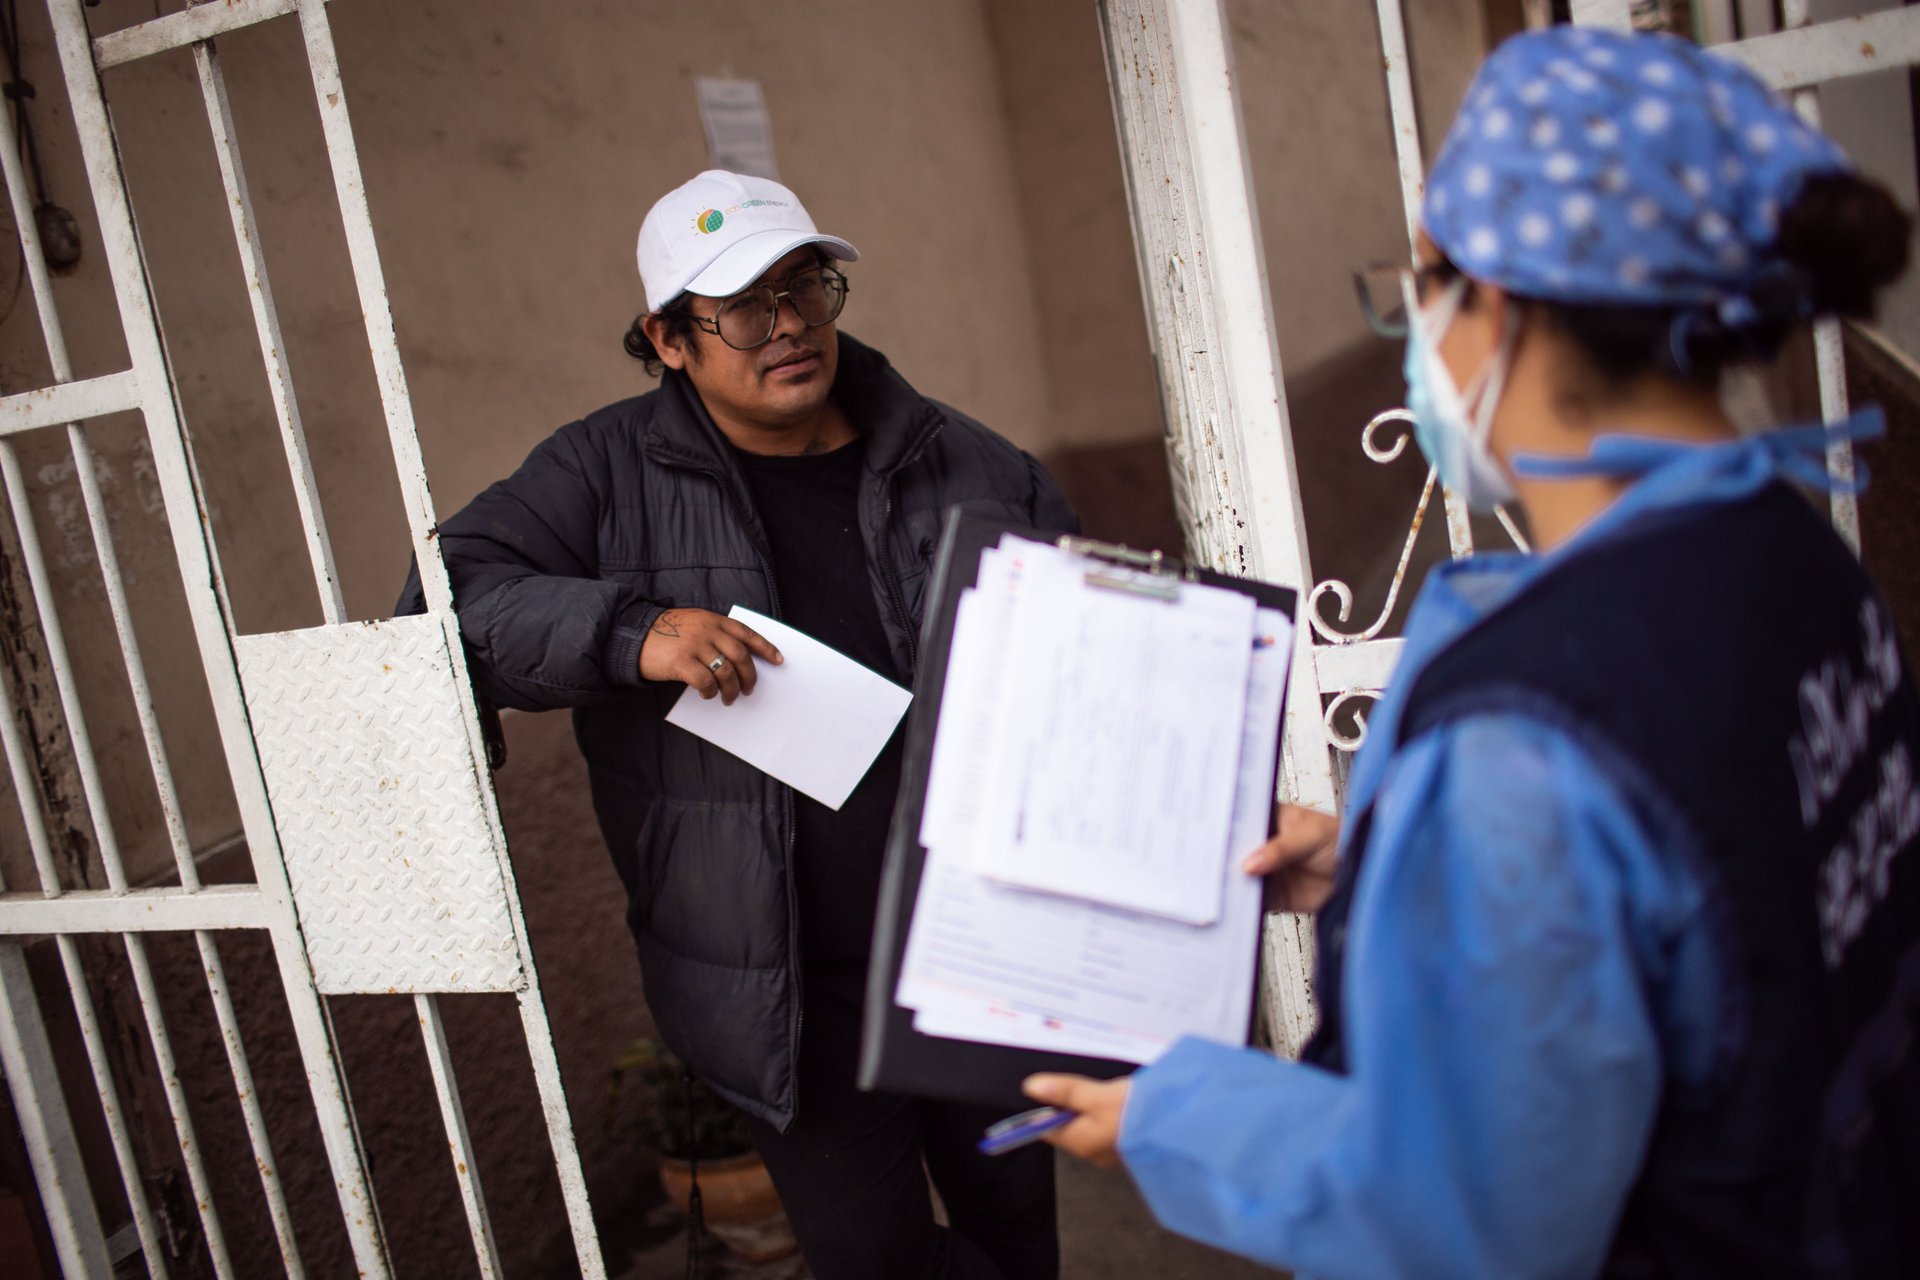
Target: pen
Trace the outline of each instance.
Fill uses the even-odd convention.
[[[1004,1154],[1034,1142],[1047,1133],[1063,1126],[1078,1118],[1078,1113],[1050,1106],[1043,1106],[1004,1119],[988,1127],[978,1145],[980,1152],[989,1155]]]

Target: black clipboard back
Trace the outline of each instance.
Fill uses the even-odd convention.
[[[1188,567],[1157,552],[1141,552],[1015,526],[958,507],[949,511],[935,564],[921,637],[918,673],[908,719],[900,793],[890,826],[865,1000],[858,1082],[861,1088],[1017,1110],[1029,1104],[1018,1087],[1026,1076],[1038,1071],[1066,1072],[1106,1079],[1136,1070],[1132,1062],[930,1036],[913,1027],[913,1012],[894,1001],[927,851],[918,843],[935,735],[961,593],[976,583],[982,553],[1008,534],[1095,555],[1124,568],[1222,587],[1252,595],[1258,604],[1295,616],[1297,593],[1291,589]],[[1257,963],[1257,944],[1247,963]],[[1280,753],[1276,752],[1275,790]]]

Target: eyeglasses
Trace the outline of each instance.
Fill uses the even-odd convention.
[[[1353,271],[1353,279],[1359,304],[1369,326],[1378,335],[1389,338],[1405,338],[1409,332],[1408,304],[1419,305],[1429,282],[1440,277],[1446,266],[1440,263],[1417,266],[1382,261],[1368,264]]]
[[[806,326],[813,329],[832,322],[842,311],[849,287],[846,276],[831,267],[821,266],[794,273],[779,289],[773,284],[760,284],[722,300],[713,318],[693,316],[695,323],[706,332],[719,336],[728,346],[738,350],[751,350],[770,340],[778,324],[778,308],[783,298]]]

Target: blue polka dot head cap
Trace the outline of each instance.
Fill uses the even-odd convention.
[[[1428,179],[1423,215],[1427,235],[1465,273],[1520,295],[1571,303],[1716,309],[1730,327],[1753,320],[1752,296],[1787,269],[1772,251],[1779,215],[1810,175],[1851,168],[1845,154],[1746,69],[1672,35],[1626,33],[1563,25],[1510,38],[1489,57],[1476,77]]]

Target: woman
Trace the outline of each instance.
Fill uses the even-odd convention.
[[[1524,510],[1539,554],[1479,556],[1436,572],[1411,616],[1403,661],[1352,775],[1345,830],[1295,809],[1248,869],[1274,872],[1290,907],[1319,910],[1320,1028],[1301,1062],[1187,1041],[1127,1083],[1036,1076],[1028,1092],[1081,1113],[1052,1139],[1079,1155],[1123,1159],[1163,1223],[1221,1247],[1322,1277],[1920,1275],[1920,817],[1920,707],[1883,603],[1799,485],[1824,484],[1822,427],[1741,438],[1719,407],[1718,376],[1728,364],[1770,357],[1793,329],[1818,314],[1861,315],[1905,263],[1908,223],[1889,197],[1743,69],[1672,38],[1561,27],[1508,41],[1482,68],[1430,176],[1406,369],[1418,440],[1446,483],[1480,509],[1509,502]],[[1868,435],[1877,418],[1862,414],[1836,431]]]

